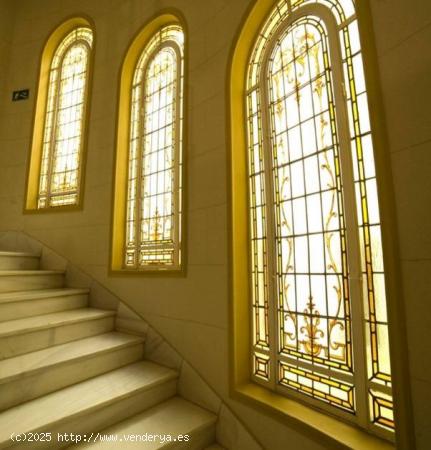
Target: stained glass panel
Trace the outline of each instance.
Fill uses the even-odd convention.
[[[183,45],[184,39],[181,29],[175,26],[164,27],[149,43],[140,58],[135,72],[132,95],[131,134],[129,157],[125,266],[131,268],[180,266],[180,255],[181,218],[182,114],[184,66],[183,55]]]
[[[263,354],[256,354],[254,358],[254,372],[255,376],[267,381],[269,380],[270,365],[270,361],[268,356]]]
[[[394,424],[393,403],[391,395],[388,395],[381,392],[377,392],[370,390],[369,394],[369,398],[371,415],[371,420],[378,425],[388,429],[394,429]]]
[[[269,369],[266,379],[269,387],[283,386],[356,415],[360,405],[368,405],[369,424],[393,431],[393,412],[391,392],[391,377],[384,269],[378,197],[367,93],[355,6],[353,0],[284,0],[279,2],[263,26],[254,47],[248,71],[247,88],[251,270],[254,339],[253,350],[256,358],[266,355]],[[362,283],[349,279],[350,266],[356,265],[349,253],[352,245],[357,247],[362,275]],[[325,399],[326,381],[350,386],[349,399],[343,390],[335,390]],[[356,367],[362,363],[362,348],[368,360],[364,379],[360,379]],[[353,323],[358,323],[363,342],[353,343]],[[359,382],[362,392],[370,392],[369,399],[354,400]],[[344,189],[347,183],[356,191],[356,205],[352,196],[345,198]],[[334,19],[329,29],[323,18],[329,11]],[[350,152],[353,164],[347,171],[346,158],[340,156]],[[359,322],[358,311],[363,310],[364,329]],[[334,51],[339,39],[341,55]],[[259,383],[266,378],[256,372]],[[296,21],[289,20],[291,13],[296,13]],[[350,131],[350,139],[339,139]],[[310,380],[314,378],[320,383],[313,386]],[[301,8],[307,5],[307,12],[301,13]],[[316,14],[309,14],[314,4]],[[363,309],[359,304],[362,291]],[[351,242],[352,233],[358,234]],[[337,104],[343,98],[346,104]]]
[[[279,367],[280,375],[279,374],[280,384],[294,390],[329,404],[345,410],[350,413],[354,412],[354,385],[340,381],[336,381],[332,377],[328,377],[291,364],[280,363]]]
[[[38,201],[38,208],[77,204],[79,193],[83,123],[84,118],[89,57],[92,43],[92,31],[87,28],[77,28],[62,41],[55,54],[51,65],[49,83],[42,155]]]

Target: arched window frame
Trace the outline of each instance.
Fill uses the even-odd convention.
[[[94,27],[90,19],[82,17],[74,17],[64,22],[51,33],[44,47],[40,61],[40,70],[35,107],[32,142],[28,170],[24,212],[30,213],[35,212],[57,212],[80,209],[83,207],[83,195],[84,189],[88,123],[89,117],[94,54]],[[77,179],[76,187],[71,193],[76,196],[74,201],[66,202],[62,204],[52,205],[51,201],[55,196],[51,194],[52,186],[48,186],[46,194],[42,196],[47,200],[42,202],[40,193],[42,172],[42,159],[44,152],[45,128],[50,126],[47,120],[49,97],[52,88],[50,84],[52,70],[61,71],[64,58],[68,51],[77,44],[85,45],[87,50],[85,83],[83,97],[83,108],[81,116],[81,132],[79,141]],[[46,174],[48,185],[51,181],[52,171],[53,146],[56,144],[53,140],[57,127],[55,122],[58,112],[55,106],[51,123],[51,139],[48,151],[49,166]],[[63,49],[61,47],[65,40],[78,29],[84,29],[90,32],[90,43],[87,39],[81,38],[74,40]],[[60,80],[56,80],[54,103],[58,103],[58,84]],[[56,58],[59,62],[53,68]]]
[[[175,14],[165,13],[154,18],[137,34],[129,48],[123,63],[120,85],[120,93],[118,117],[117,143],[113,216],[112,221],[111,274],[148,275],[185,275],[186,262],[184,235],[185,224],[184,205],[185,175],[184,152],[186,136],[184,132],[185,126],[185,99],[186,47],[185,43],[186,35],[182,23]],[[126,264],[128,247],[127,242],[127,227],[129,192],[130,155],[133,123],[133,90],[135,86],[135,77],[139,77],[142,86],[141,96],[145,88],[145,76],[148,66],[163,48],[171,48],[176,56],[177,89],[175,100],[175,129],[176,135],[174,145],[175,161],[173,178],[174,184],[173,192],[174,204],[174,235],[176,240],[173,244],[173,251],[174,259],[172,264],[151,264],[143,265],[136,261],[136,256],[133,264]],[[171,37],[166,38],[165,34],[171,28],[182,34],[183,41],[181,44]],[[139,120],[142,125],[145,107],[141,111]],[[139,137],[140,141],[146,134],[142,131]],[[141,144],[139,152],[143,156],[143,149]],[[135,253],[139,252],[138,245]],[[158,244],[153,244],[156,249]]]
[[[344,211],[346,236],[349,258],[349,280],[360,280],[360,273],[359,238],[355,207],[356,202],[354,190],[353,165],[351,158],[350,139],[348,132],[348,116],[346,104],[342,89],[341,51],[337,41],[337,33],[335,20],[322,5],[306,5],[298,11],[292,12],[285,21],[280,24],[275,32],[268,41],[266,49],[262,58],[262,65],[257,76],[261,102],[261,114],[262,146],[264,157],[266,204],[274,205],[273,194],[274,190],[272,176],[273,169],[271,153],[273,145],[271,143],[272,127],[268,111],[270,103],[268,81],[271,55],[278,41],[289,29],[294,27],[305,17],[313,17],[324,22],[327,27],[329,52],[331,56],[331,70],[333,81],[334,104],[338,114],[334,114],[337,124],[339,150],[338,157],[341,166],[342,194],[346,204]],[[270,345],[273,354],[271,358],[272,371],[270,383],[274,389],[302,400],[302,396],[277,385],[274,374],[278,369],[273,366],[279,362],[276,355],[278,346],[277,339],[273,330],[277,329],[273,312],[269,319],[270,325],[269,340],[273,341]],[[360,392],[364,377],[364,363],[356,366],[354,379],[361,381],[355,383],[357,398],[356,406],[361,414],[362,425],[367,426],[364,418],[365,402],[366,396],[364,392]],[[356,297],[351,303],[354,317],[363,317],[362,300],[358,284],[351,282],[350,287],[351,297]],[[266,242],[276,241],[273,208],[266,207],[267,235]],[[354,338],[357,342],[365,339],[361,335],[361,322],[355,319],[352,323]],[[274,266],[276,258],[274,246],[267,244],[268,266]],[[365,360],[363,346],[354,346],[355,361]],[[268,268],[268,284],[274,291],[276,283],[271,280],[275,276],[276,268]],[[348,417],[343,413],[329,406],[327,410],[341,417]],[[326,408],[326,404],[321,405],[318,400],[310,399],[311,404],[321,408]],[[266,385],[258,377],[254,377],[254,381]],[[270,291],[269,296],[276,299],[276,294]],[[276,307],[273,300],[270,310]]]
[[[230,138],[232,170],[231,174],[232,198],[231,223],[233,228],[231,245],[232,265],[232,296],[231,324],[232,334],[231,346],[233,355],[231,386],[233,394],[241,400],[269,407],[271,411],[282,417],[303,420],[310,412],[301,408],[292,410],[288,401],[274,394],[260,390],[256,385],[250,384],[253,372],[252,364],[247,359],[253,340],[251,333],[252,328],[244,326],[244,316],[250,314],[250,295],[248,268],[244,263],[248,257],[248,239],[243,230],[249,228],[248,209],[247,149],[246,110],[244,106],[244,99],[247,91],[245,74],[248,70],[248,64],[258,36],[266,35],[262,28],[276,22],[277,14],[286,16],[284,26],[277,27],[282,34],[289,25],[305,15],[319,16],[331,30],[332,36],[342,36],[341,28],[358,19],[363,54],[367,62],[365,69],[378,182],[381,218],[381,223],[389,225],[394,216],[392,207],[393,197],[390,187],[390,173],[387,169],[385,150],[386,135],[382,123],[383,111],[378,87],[374,44],[369,32],[372,26],[368,4],[357,5],[357,15],[352,17],[352,10],[348,11],[348,20],[343,14],[343,7],[350,4],[354,11],[353,3],[334,0],[320,0],[320,5],[307,0],[276,2],[262,0],[256,2],[248,14],[233,50],[229,86],[230,114],[231,119]],[[403,327],[398,327],[394,333],[394,324],[403,317],[399,296],[400,287],[397,282],[396,251],[394,244],[394,229],[384,228],[383,240],[387,295],[391,300],[388,311],[390,330],[392,370],[394,381],[395,407],[397,444],[402,448],[412,448],[412,432],[405,432],[411,425],[409,416],[405,413],[410,403],[408,389],[400,389],[408,378],[405,369],[406,359],[392,349],[405,348],[405,337],[402,333]],[[311,420],[306,427],[320,438],[348,442],[345,436],[327,433],[324,427],[332,421],[322,416],[318,427]],[[332,53],[341,53],[341,49],[334,49],[334,44],[339,45],[339,38],[329,42]],[[346,132],[345,141],[350,144],[348,129],[338,127],[340,133]],[[337,100],[337,108],[346,106],[346,100]],[[347,195],[356,203],[354,191]],[[345,161],[344,165],[348,171],[352,164]],[[273,42],[274,35],[265,40]],[[359,336],[356,325],[355,340]],[[352,238],[357,240],[357,231]],[[349,159],[350,152],[344,152]],[[391,435],[381,433],[387,438]],[[377,113],[380,120],[376,121]],[[332,26],[335,21],[336,29]]]

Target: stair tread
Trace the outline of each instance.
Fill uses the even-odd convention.
[[[0,361],[0,385],[17,378],[22,378],[51,366],[69,361],[94,355],[100,353],[143,342],[143,338],[116,332],[111,332],[63,344],[58,345],[41,350],[10,358]]]
[[[22,269],[24,270],[0,270],[0,276],[22,276],[37,275],[35,276],[50,275],[62,274],[66,273],[62,270],[40,270],[36,269],[32,270]]]
[[[224,447],[221,446],[217,444],[214,444],[209,447],[205,447],[207,448],[204,450],[225,450]]]
[[[217,421],[217,416],[200,407],[193,404],[179,397],[175,397],[141,413],[107,428],[99,433],[102,435],[118,435],[118,442],[101,442],[80,444],[79,449],[94,448],[107,449],[116,448],[120,445],[125,444],[125,440],[120,441],[124,436],[133,435],[144,435],[148,433],[152,435],[171,435],[173,438],[180,435],[191,435],[194,431],[198,431],[204,427],[213,425]],[[166,443],[154,442],[144,442],[129,442],[127,448],[144,448],[147,450],[153,450],[160,449],[169,444],[168,440]]]
[[[47,314],[26,318],[7,321],[0,323],[0,337],[16,334],[20,334],[29,331],[59,326],[64,324],[68,324],[76,322],[101,318],[116,315],[115,311],[103,310],[91,308],[79,308],[81,309],[70,310]]]
[[[173,370],[147,361],[141,361],[90,379],[11,408],[0,414],[0,443],[8,441],[12,430],[18,433],[49,429],[50,424],[58,423],[73,416],[78,416],[88,411],[104,407],[117,399],[128,397],[140,391],[146,390],[176,378],[178,374]]]
[[[89,294],[89,288],[61,288],[59,289],[42,289],[26,291],[19,291],[3,293],[0,293],[0,303],[6,303],[10,302],[31,300],[35,299],[56,297],[73,295],[82,294]]]
[[[27,252],[23,252],[5,251],[0,251],[0,258],[1,256],[14,257],[27,257],[40,258],[40,256],[36,254]]]

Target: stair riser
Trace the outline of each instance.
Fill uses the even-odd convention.
[[[10,381],[0,385],[0,410],[4,410],[11,407],[74,384],[102,374],[140,360],[143,355],[143,343],[138,343],[112,351],[96,354],[72,361],[47,368],[34,374],[15,380]]]
[[[13,256],[0,255],[0,270],[35,270],[39,269],[39,258],[37,257]]]
[[[65,324],[55,327],[19,334],[0,337],[0,360],[7,358],[34,351],[83,338],[105,333],[113,330],[114,324],[114,318],[110,316],[98,319],[83,321],[70,324]]]
[[[42,289],[61,288],[64,284],[64,275],[60,273],[58,274],[34,274],[12,275],[0,275],[0,292],[12,292],[32,290]]]
[[[70,435],[70,433],[79,434],[84,437],[85,433],[88,437],[92,433],[97,434],[97,432],[120,421],[124,420],[168,399],[175,395],[177,380],[172,380],[153,388],[143,391],[139,391],[132,395],[124,399],[115,401],[91,411],[84,413],[78,417],[73,417],[60,423],[54,424],[42,430],[33,430],[36,432],[52,432],[53,440],[49,443],[46,442],[42,443],[33,442],[32,445],[17,443],[9,448],[15,449],[56,448],[56,449],[71,446],[74,442],[57,442],[57,433]],[[12,442],[9,441],[0,446],[0,448],[8,448]],[[151,431],[149,430],[143,430],[143,434]],[[17,428],[16,432],[20,432]]]
[[[88,300],[88,294],[76,294],[78,295],[73,295],[51,298],[44,298],[6,303],[0,303],[0,322],[5,321],[29,317],[63,311],[82,308],[87,306]]]

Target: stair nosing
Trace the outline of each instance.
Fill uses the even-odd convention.
[[[4,251],[0,251],[0,257],[4,256],[7,257],[25,257],[36,258],[40,258],[40,255],[34,254],[35,253],[20,252]]]
[[[0,293],[0,305],[5,304],[18,302],[25,301],[30,301],[42,299],[52,299],[62,297],[66,297],[74,295],[89,294],[91,289],[87,288],[70,288],[64,287],[66,288],[40,289],[21,291],[4,292]],[[24,297],[20,297],[21,294]]]
[[[63,326],[71,325],[76,323],[90,321],[108,317],[112,317],[116,315],[116,311],[104,310],[99,309],[100,314],[94,316],[78,318],[52,324],[48,324],[15,330],[7,332],[0,332],[0,339],[2,338],[34,332],[52,328],[57,328]],[[88,308],[80,308],[74,310],[62,311],[60,312],[68,313],[82,309],[83,310]],[[58,314],[59,312],[52,313],[44,314],[40,315],[40,317],[44,316],[48,316],[52,314]],[[27,318],[17,319],[15,320],[26,320]],[[6,323],[10,321],[6,321],[1,323]],[[97,308],[93,308],[93,310]]]
[[[152,389],[176,379],[179,377],[179,372],[166,368],[168,372],[158,379],[140,388],[131,390],[123,394],[114,397],[97,404],[93,404],[91,407],[85,408],[63,417],[49,421],[39,427],[21,431],[21,433],[38,432],[38,430],[45,430],[49,427],[50,428],[60,425],[65,422],[72,421],[81,416],[95,412],[108,406],[131,397],[138,394]],[[87,380],[46,395],[54,395],[59,392],[66,390],[87,382],[91,380]],[[34,399],[11,408],[11,409],[16,408],[31,402],[39,400],[40,399]],[[0,441],[0,448],[5,441]],[[98,376],[101,377],[108,374],[103,374]],[[124,369],[126,366],[125,367],[112,371]],[[96,379],[98,377],[94,377],[92,380]],[[155,365],[159,364],[151,363]]]
[[[98,356],[126,348],[145,343],[145,339],[134,336],[130,336],[133,340],[101,350],[83,355],[52,363],[32,369],[29,369],[22,372],[4,377],[0,377],[0,386],[9,382],[21,380],[34,375],[45,370],[55,367],[60,367],[75,362],[88,360],[97,355]],[[105,334],[115,333],[115,331],[103,334],[68,342],[64,344],[58,344],[52,347],[57,347],[62,345],[75,344],[79,343],[82,340],[94,338],[98,336],[102,336]],[[41,352],[47,349],[43,349],[6,359],[18,358],[32,353]],[[126,333],[118,333],[122,335]],[[2,362],[0,361],[0,366]]]
[[[58,275],[65,274],[65,270],[28,270],[25,269],[21,270],[0,270],[0,277],[5,276],[23,276],[28,275],[26,276],[34,275],[38,276],[45,275]]]

